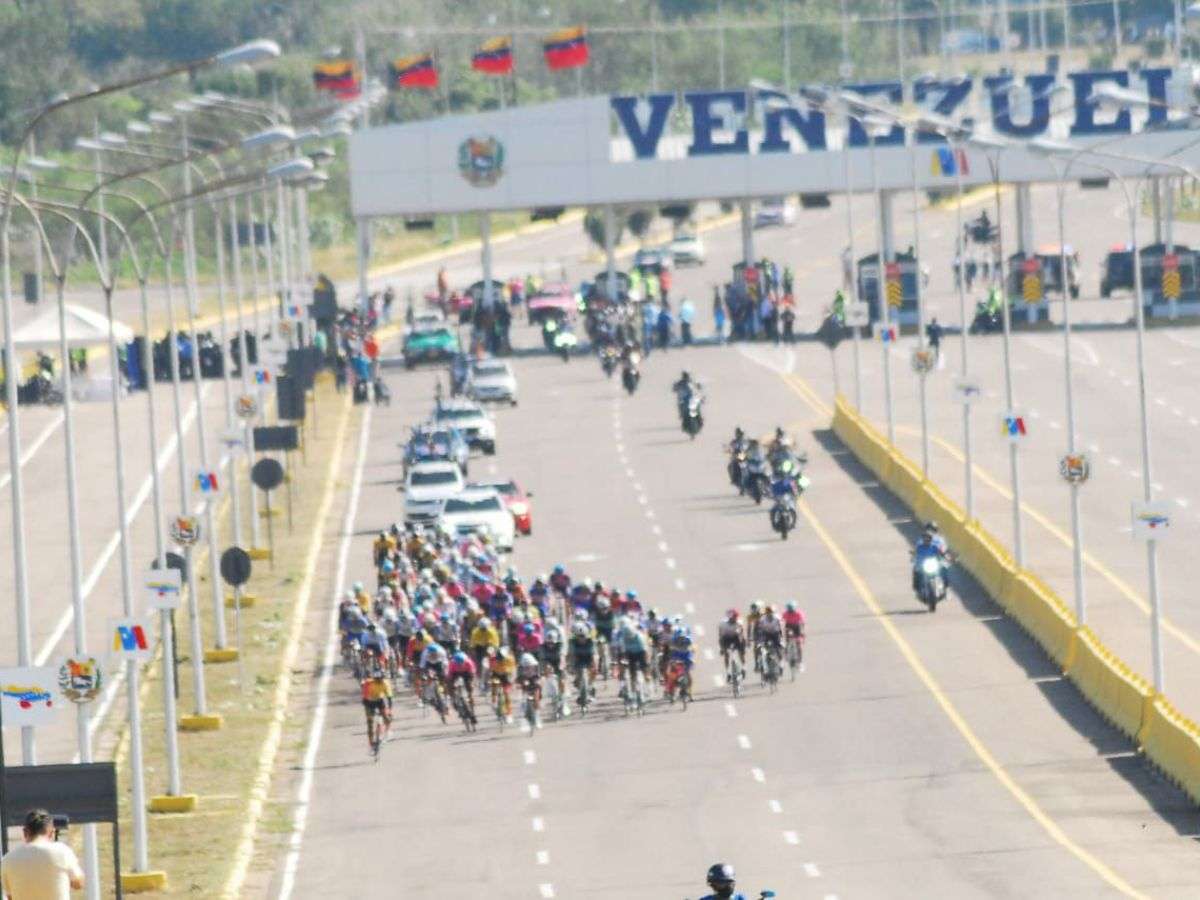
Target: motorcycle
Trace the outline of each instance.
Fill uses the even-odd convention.
[[[945,598],[947,589],[943,564],[941,560],[935,557],[925,557],[915,569],[915,592],[918,599],[927,606],[930,612],[936,612],[937,604]]]
[[[739,489],[739,494],[745,494],[744,474],[746,461],[746,454],[744,450],[730,451],[730,460],[727,466],[727,470],[731,484]]]
[[[640,373],[636,365],[628,362],[624,367],[622,373],[622,384],[627,393],[632,396],[636,390],[640,381]]]
[[[785,496],[776,499],[770,511],[770,520],[773,530],[780,534],[782,539],[786,540],[790,531],[795,529],[797,522],[797,514],[794,504],[789,496]]]
[[[703,424],[702,408],[703,398],[693,393],[687,400],[684,416],[681,423],[684,433],[688,434],[690,439],[694,439],[701,431]]]
[[[764,496],[768,495],[770,488],[770,479],[766,472],[764,463],[757,459],[751,459],[746,464],[744,477],[745,485],[744,492],[749,493],[756,504],[760,504]]]
[[[1000,312],[990,311],[986,305],[981,303],[977,305],[974,319],[968,329],[970,334],[993,333],[1002,331],[1003,327],[1002,315]]]
[[[602,369],[606,377],[611,378],[616,368],[618,361],[618,356],[615,348],[609,346],[600,351],[600,358]]]

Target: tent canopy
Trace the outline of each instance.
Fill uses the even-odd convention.
[[[98,311],[72,304],[65,304],[65,313],[67,344],[71,349],[108,344],[109,319]],[[49,308],[33,320],[14,330],[13,339],[16,350],[30,350],[37,349],[54,350],[60,346],[60,328],[57,308]],[[132,339],[133,331],[127,326],[114,319],[113,328],[117,344],[124,344]]]

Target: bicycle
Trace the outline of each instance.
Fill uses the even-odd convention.
[[[491,696],[492,704],[501,732],[503,730],[511,714],[511,698],[509,685],[504,684],[497,678],[493,678],[491,684],[492,692]]]
[[[671,665],[674,676],[672,685],[666,696],[670,704],[674,704],[677,695],[680,700],[684,712],[688,705],[693,699],[690,692],[691,684],[690,674],[685,664],[677,661]]]
[[[801,638],[797,635],[789,638],[787,650],[787,661],[790,673],[790,680],[795,681],[798,670],[802,670],[802,645]]]
[[[373,709],[368,712],[367,721],[367,733],[370,752],[374,762],[378,762],[385,735],[390,728],[389,720],[386,714]]]
[[[733,697],[736,699],[741,696],[741,685],[744,679],[744,670],[739,657],[735,654],[727,654],[727,661],[726,665],[727,679],[731,686]]]
[[[531,683],[527,682],[522,685],[523,695],[523,717],[529,726],[531,735],[534,731],[540,727],[536,690]]]
[[[577,691],[577,702],[581,716],[586,715],[587,710],[591,703],[591,692],[589,680],[589,671],[586,665],[576,666],[575,687]]]
[[[762,677],[762,682],[772,695],[776,692],[781,674],[781,665],[778,648],[771,646],[765,650]]]
[[[432,707],[437,711],[443,724],[447,723],[447,707],[444,694],[444,689],[439,679],[427,675],[424,681],[424,701],[427,707]]]
[[[601,637],[597,641],[597,667],[599,676],[602,680],[607,681],[609,677],[609,669],[611,661],[608,639]]]
[[[464,683],[460,681],[456,683],[453,694],[453,702],[455,710],[462,721],[467,732],[471,733],[476,730],[477,722],[472,702],[467,695]]]
[[[544,696],[549,702],[554,722],[563,718],[567,715],[565,698],[559,680],[552,671],[545,681]]]

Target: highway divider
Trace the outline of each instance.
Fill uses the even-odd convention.
[[[1035,572],[1018,568],[1007,548],[977,520],[968,520],[963,510],[921,474],[921,470],[841,397],[837,399],[832,426],[841,441],[874,476],[921,519],[935,521],[956,553],[960,565],[970,573],[987,593],[1032,637],[1103,718],[1132,741],[1145,756],[1196,803],[1200,804],[1200,726],[1179,712],[1165,696],[1156,694],[1151,684],[1111,651],[1089,627],[1079,625],[1072,609]]]

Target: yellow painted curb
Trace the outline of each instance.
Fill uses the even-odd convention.
[[[269,518],[278,518],[280,515],[280,511],[278,508],[264,509],[259,510],[259,516],[264,519]]]
[[[271,554],[269,548],[250,548],[247,553],[252,560],[265,560],[270,558]]]
[[[128,893],[138,893],[164,891],[167,887],[167,874],[161,870],[136,873],[122,873],[120,877],[122,890]]]
[[[204,651],[204,662],[216,664],[236,661],[238,657],[238,650],[235,648],[214,648]]]
[[[257,596],[250,594],[246,594],[241,597],[240,605],[242,609],[250,608],[256,605],[257,601]],[[236,604],[234,595],[226,595],[225,600],[225,606],[230,609],[235,608]]]
[[[208,715],[195,715],[181,716],[179,722],[180,730],[189,732],[210,731],[219,730],[223,724],[223,718],[218,714],[210,714]]]
[[[156,813],[187,813],[195,809],[197,802],[197,794],[185,794],[183,795],[160,795],[151,798],[148,807],[148,811]]]

